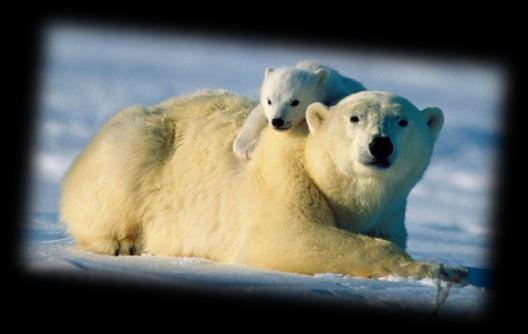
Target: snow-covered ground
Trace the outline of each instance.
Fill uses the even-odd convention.
[[[471,267],[471,286],[453,287],[443,310],[474,312],[481,308],[492,291],[482,286],[487,284],[483,275],[491,265],[494,228],[490,218],[493,208],[493,190],[499,151],[502,114],[501,104],[507,78],[501,68],[468,60],[434,59],[426,60],[416,55],[401,56],[357,50],[321,49],[318,44],[297,46],[252,40],[218,39],[182,32],[178,34],[150,34],[133,31],[56,24],[43,31],[44,49],[41,65],[37,128],[34,145],[31,200],[28,204],[28,221],[22,226],[25,238],[21,248],[21,259],[27,269],[35,272],[54,270],[80,272],[87,276],[107,275],[177,285],[239,290],[248,293],[258,291],[267,293],[361,302],[367,304],[426,310],[432,309],[436,290],[435,282],[396,279],[369,280],[321,274],[314,277],[272,272],[239,266],[223,265],[200,259],[183,259],[151,256],[127,257],[102,256],[71,249],[72,241],[57,223],[57,202],[60,180],[70,163],[109,116],[121,109],[133,104],[152,105],[172,96],[181,95],[205,88],[223,88],[256,98],[258,86],[266,66],[292,65],[302,59],[313,59],[337,68],[342,73],[358,80],[371,89],[390,91],[407,97],[419,107],[437,106],[443,109],[446,119],[431,165],[423,179],[412,192],[408,203],[407,220],[409,235],[408,251],[415,258]]]

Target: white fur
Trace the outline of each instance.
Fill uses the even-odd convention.
[[[282,131],[296,126],[304,121],[306,108],[313,102],[319,102],[329,105],[333,105],[343,98],[351,94],[365,89],[359,82],[343,76],[338,72],[330,67],[309,61],[299,62],[295,67],[283,67],[275,69],[266,68],[260,91],[260,102],[247,119],[233,144],[233,150],[241,159],[247,161],[258,142],[260,131],[275,118],[280,118],[285,122]],[[298,105],[292,106],[292,101],[298,101]]]
[[[443,112],[437,108],[427,108],[421,111],[406,99],[386,92],[367,91],[354,94],[340,101],[335,107],[329,108],[319,103],[309,105],[307,112],[307,123],[313,135],[309,140],[317,138],[319,146],[323,146],[322,153],[318,150],[310,150],[307,159],[320,170],[315,179],[322,189],[326,189],[326,195],[329,201],[335,201],[336,215],[340,216],[340,226],[348,231],[378,236],[390,240],[405,250],[407,236],[404,221],[407,196],[412,188],[422,176],[430,160],[434,143],[443,123]],[[386,169],[365,165],[373,158],[367,147],[376,135],[390,138],[395,150],[389,158],[391,166]],[[405,120],[409,123],[404,128],[398,125],[399,120]],[[343,178],[337,175],[350,175],[349,182],[343,182]],[[356,124],[349,121],[353,115],[360,119]],[[342,195],[347,192],[351,193],[351,197]],[[350,201],[357,203],[351,206]]]
[[[206,92],[197,95],[170,100],[152,108],[133,107],[119,113],[106,123],[86,149],[76,160],[63,181],[60,212],[61,220],[80,247],[104,254],[130,254],[138,252],[179,256],[196,256],[229,263],[239,263],[262,268],[309,274],[325,272],[367,277],[394,275],[424,277],[463,275],[460,269],[442,272],[437,264],[414,261],[403,249],[403,216],[407,194],[426,168],[441,124],[441,111],[434,109],[419,110],[406,100],[386,93],[374,92],[358,93],[330,109],[319,103],[310,106],[307,112],[308,127],[300,126],[286,132],[277,132],[268,127],[262,131],[261,140],[250,163],[241,162],[232,152],[231,143],[248,113],[256,104],[247,99],[223,92]],[[392,167],[382,171],[362,166],[358,161],[370,134],[384,130],[398,143]],[[394,129],[393,116],[408,116],[409,126],[404,130]],[[362,113],[367,122],[351,125],[348,117],[353,113]]]

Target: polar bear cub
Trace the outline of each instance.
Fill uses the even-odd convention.
[[[334,69],[311,61],[304,61],[299,63],[294,67],[266,68],[260,90],[260,102],[250,113],[233,143],[233,150],[240,159],[248,161],[254,148],[258,142],[261,130],[269,123],[273,129],[280,131],[288,130],[305,120],[306,109],[311,103],[320,102],[329,106],[335,105],[341,99],[353,93],[366,90],[364,86],[360,83],[344,76]]]

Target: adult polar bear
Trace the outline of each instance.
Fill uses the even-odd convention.
[[[72,166],[63,182],[60,216],[79,246],[99,253],[126,254],[141,252],[179,256],[198,256],[229,263],[238,263],[276,270],[309,274],[326,272],[368,277],[392,275],[424,277],[460,277],[465,273],[457,267],[444,270],[437,264],[414,261],[397,244],[404,246],[405,231],[403,219],[407,194],[423,173],[430,158],[434,141],[443,123],[442,111],[434,107],[420,111],[405,99],[383,92],[362,92],[344,99],[330,111],[321,104],[312,104],[307,111],[307,123],[282,133],[265,128],[250,163],[239,162],[232,151],[231,144],[244,119],[256,103],[244,98],[221,90],[168,100],[152,108],[133,107],[119,113],[107,122]],[[387,143],[377,148],[384,154],[368,154],[373,139],[381,135],[393,139],[394,153],[387,154]],[[401,128],[402,120],[409,123],[405,129]],[[393,242],[364,234],[380,236]]]

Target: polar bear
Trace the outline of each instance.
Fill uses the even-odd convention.
[[[244,161],[248,161],[254,148],[257,144],[261,130],[269,123],[274,130],[284,131],[304,121],[306,109],[312,102],[319,102],[329,105],[334,105],[341,99],[353,93],[366,90],[362,84],[354,80],[341,75],[338,71],[327,66],[311,61],[302,61],[294,67],[266,68],[260,90],[260,102],[249,115],[233,143],[233,150],[237,156]]]
[[[119,113],[109,120],[75,161],[63,180],[60,205],[60,219],[79,246],[98,253],[120,255],[146,252],[158,255],[202,257],[226,263],[242,264],[267,269],[305,274],[334,273],[364,277],[377,277],[389,275],[459,279],[467,274],[463,269],[414,260],[403,250],[405,235],[403,216],[407,195],[426,168],[443,121],[442,112],[437,108],[418,109],[406,99],[384,92],[365,92],[352,95],[329,108],[320,103],[312,104],[307,111],[307,122],[282,133],[267,127],[261,133],[262,144],[256,147],[253,158],[246,164],[233,155],[231,144],[248,112],[255,108],[255,101],[224,91],[207,91],[191,96],[171,99],[152,107],[134,106]]]

